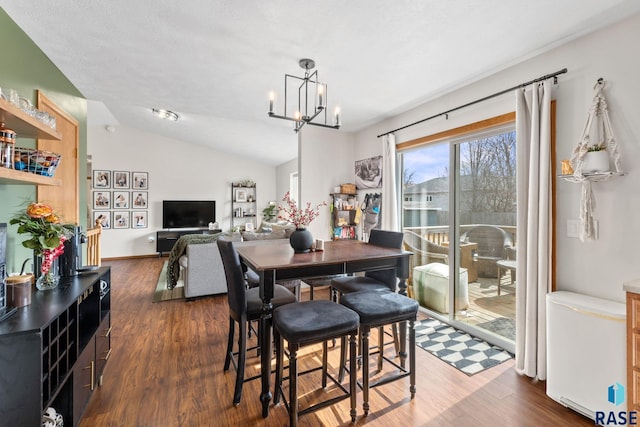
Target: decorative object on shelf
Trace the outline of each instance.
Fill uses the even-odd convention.
[[[300,208],[295,201],[291,197],[288,190],[282,200],[286,203],[278,207],[281,214],[278,215],[278,219],[286,220],[293,224],[296,229],[290,236],[290,244],[296,253],[309,252],[314,242],[313,235],[306,229],[313,220],[319,216],[321,206],[326,206],[326,202],[319,203],[314,209],[308,201],[304,209]]]
[[[593,216],[594,199],[592,189],[592,182],[606,180],[613,176],[624,175],[621,169],[620,160],[620,153],[616,142],[608,113],[608,109],[603,90],[605,86],[604,79],[599,77],[594,88],[595,94],[582,135],[572,154],[570,162],[573,169],[573,175],[563,175],[562,177],[572,182],[578,182],[582,184],[582,188],[580,212],[581,226],[579,236],[582,241],[595,239],[595,230]],[[594,125],[597,139],[595,144],[591,144],[591,131]],[[610,161],[614,166],[614,171],[610,171]]]
[[[610,171],[609,159],[609,155],[603,143],[599,144],[596,144],[589,147],[583,159],[582,170],[583,173],[601,173]]]
[[[570,162],[570,160],[563,160],[562,159],[561,164],[562,175],[572,175],[574,172]]]
[[[236,202],[247,202],[247,191],[244,189],[239,188],[241,189],[235,189],[234,200]]]
[[[14,162],[14,169],[28,172],[49,177],[52,177],[62,158],[60,154],[49,151],[27,148],[15,147]]]
[[[18,226],[17,234],[31,234],[30,238],[22,242],[23,246],[34,251],[34,271],[37,275],[36,285],[39,290],[54,289],[58,285],[59,277],[59,270],[57,266],[57,259],[64,251],[64,241],[72,236],[72,232],[69,226],[62,225],[59,219],[50,206],[42,203],[31,203],[26,210],[10,220],[10,224]]]
[[[255,187],[256,185],[257,184],[253,181],[248,179],[246,180],[244,180],[233,183],[233,186],[238,187]]]
[[[4,123],[0,123],[0,167],[12,169],[14,168],[14,153],[16,137],[16,132],[10,129],[4,127]]]
[[[268,113],[269,117],[293,121],[294,123],[294,131],[297,132],[306,124],[328,128],[339,129],[341,125],[340,120],[340,111],[337,107],[334,112],[333,124],[327,124],[327,110],[326,106],[327,102],[328,90],[327,84],[319,81],[317,70],[311,72],[315,67],[315,60],[304,58],[299,60],[299,66],[305,70],[305,76],[301,77],[285,74],[284,101],[284,111],[282,115],[275,114],[274,104],[276,100],[276,96],[274,92],[270,92],[269,109]],[[292,116],[288,116],[287,107],[288,101],[287,97],[288,89],[291,84],[291,89],[297,88],[298,95],[297,100],[298,109],[303,109],[303,111],[296,110]],[[314,121],[323,113],[323,121]]]

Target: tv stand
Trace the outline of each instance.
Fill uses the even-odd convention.
[[[182,236],[189,234],[216,234],[223,231],[220,229],[209,230],[208,228],[205,229],[173,229],[157,231],[156,242],[156,252],[158,252],[160,257],[164,253],[170,252],[177,240]]]

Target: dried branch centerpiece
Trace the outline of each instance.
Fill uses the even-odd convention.
[[[320,215],[320,207],[328,204],[323,202],[313,207],[308,201],[305,208],[300,208],[295,200],[292,199],[289,190],[282,199],[286,204],[278,206],[279,212],[278,219],[287,220],[295,226],[295,230],[290,237],[290,243],[295,253],[304,253],[310,251],[314,241],[313,236],[307,228],[312,221]]]

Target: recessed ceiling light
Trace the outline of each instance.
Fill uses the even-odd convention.
[[[158,117],[169,120],[173,121],[177,121],[179,119],[179,115],[173,111],[161,109],[154,109],[156,108],[152,109],[152,113]]]

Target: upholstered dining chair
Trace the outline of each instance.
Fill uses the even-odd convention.
[[[393,268],[384,270],[366,272],[364,276],[345,276],[332,279],[331,286],[335,301],[339,301],[339,295],[366,290],[387,290],[396,291],[397,281],[396,270]],[[374,245],[391,248],[402,249],[403,239],[403,233],[374,229],[371,231],[368,243]]]
[[[247,338],[249,322],[259,319],[262,311],[262,302],[259,295],[259,287],[247,289],[243,269],[238,255],[231,241],[218,238],[217,243],[223,264],[228,288],[229,322],[228,340],[224,366],[224,371],[228,372],[231,362],[236,369],[236,377],[233,401],[233,405],[239,405],[242,394],[242,387],[244,382],[259,378],[258,375],[245,380],[244,373],[247,349]],[[271,301],[273,308],[296,302],[296,298],[294,294],[282,286],[274,285],[274,296]],[[239,326],[238,347],[238,352],[233,352],[236,322]]]
[[[366,272],[364,276],[345,276],[332,279],[331,284],[331,289],[334,301],[339,302],[341,295],[364,291],[389,291],[396,292],[397,284],[396,270],[393,268],[384,270]],[[376,229],[370,231],[369,244],[385,247],[398,249],[402,248],[403,242],[403,233]],[[383,327],[379,327],[378,360],[378,365],[381,370],[384,342],[384,338]],[[400,345],[397,334],[396,324],[392,325],[393,341],[397,354],[399,351]],[[342,372],[339,379],[342,380],[343,374]]]

